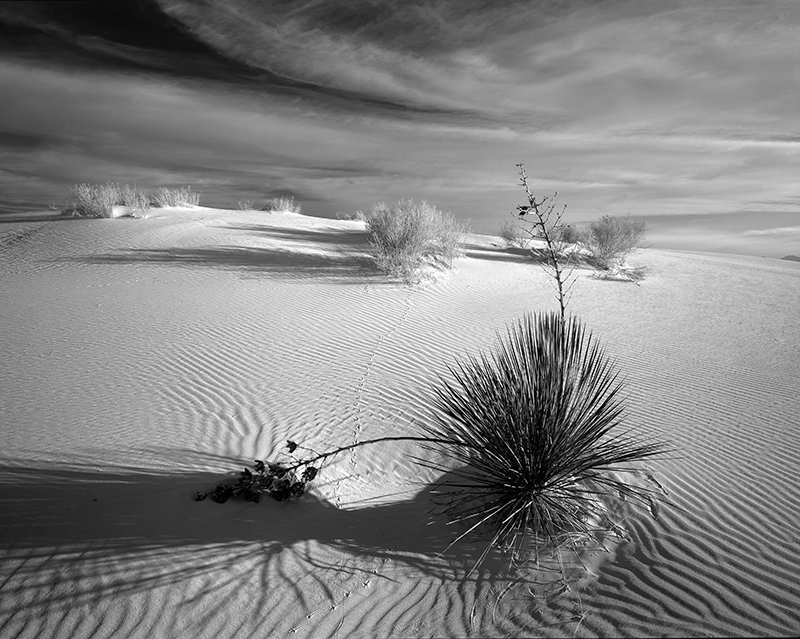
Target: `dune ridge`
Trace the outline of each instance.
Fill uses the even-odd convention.
[[[800,625],[799,453],[800,265],[787,261],[647,249],[633,258],[651,269],[641,286],[596,280],[579,270],[570,307],[595,331],[628,379],[629,424],[674,446],[674,454],[644,467],[670,494],[657,519],[624,505],[616,512],[631,539],[590,557],[592,574],[571,592],[546,597],[529,594],[556,593],[552,575],[527,571],[511,576],[499,553],[478,573],[463,579],[482,548],[477,538],[442,553],[455,533],[432,514],[427,489],[438,477],[411,459],[433,455],[407,442],[365,447],[331,460],[311,493],[295,504],[192,501],[191,496],[256,458],[275,458],[288,438],[317,449],[388,435],[412,434],[426,418],[431,387],[460,356],[487,348],[521,313],[555,307],[554,292],[541,268],[474,235],[453,269],[416,288],[393,282],[371,269],[362,222],[317,219],[291,214],[198,209],[150,210],[148,219],[76,220],[0,218],[2,364],[0,407],[4,436],[0,468],[0,637],[482,636],[515,635],[576,636],[793,636]]]

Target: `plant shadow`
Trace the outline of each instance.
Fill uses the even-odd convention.
[[[326,278],[353,283],[376,282],[386,278],[377,270],[369,253],[369,245],[363,232],[334,230],[322,231],[277,228],[257,225],[227,225],[219,228],[230,229],[281,241],[280,246],[247,246],[225,245],[186,247],[120,249],[112,253],[69,258],[84,264],[154,264],[175,265],[188,268],[217,268],[257,274],[267,273],[291,279]]]
[[[25,223],[54,222],[65,221],[71,221],[77,219],[60,213],[40,212],[26,213],[4,213],[0,214],[0,224]]]
[[[355,252],[367,252],[370,247],[367,234],[364,230],[350,230],[332,229],[316,230],[297,228],[287,228],[264,225],[242,224],[227,224],[216,228],[238,231],[250,234],[255,234],[263,237],[288,241],[294,243],[307,242],[329,246],[334,246],[344,251]]]
[[[0,593],[23,594],[45,574],[72,571],[76,563],[97,567],[78,570],[85,575],[102,570],[102,590],[95,581],[76,581],[66,599],[134,592],[177,584],[187,579],[215,575],[240,563],[265,579],[275,579],[288,555],[298,557],[321,584],[326,570],[349,577],[365,572],[363,565],[388,563],[439,580],[465,579],[486,546],[486,538],[466,539],[448,549],[456,534],[438,513],[430,494],[435,485],[422,485],[406,498],[389,502],[356,504],[345,509],[331,504],[311,491],[295,502],[277,502],[268,497],[255,504],[235,497],[223,504],[192,499],[198,491],[204,492],[233,475],[185,470],[161,473],[138,468],[111,468],[102,472],[79,464],[0,465]],[[505,574],[508,564],[501,552],[491,553],[472,580]],[[12,567],[13,579],[4,573],[3,566]]]
[[[523,248],[514,246],[510,247],[490,246],[478,244],[471,244],[464,247],[467,256],[477,259],[523,263],[531,263],[541,265],[550,265],[551,259],[545,247],[534,246]],[[568,250],[561,258],[562,264],[567,267],[586,268],[599,268],[598,263],[590,256],[575,250]]]
[[[529,262],[536,255],[530,250],[517,247],[500,247],[496,245],[490,246],[479,244],[467,244],[462,247],[467,257],[485,260],[520,263]]]

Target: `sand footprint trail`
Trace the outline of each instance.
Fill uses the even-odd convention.
[[[800,361],[800,267],[771,260],[645,250],[639,259],[652,268],[641,288],[579,278],[571,306],[595,330],[629,379],[631,423],[676,445],[676,455],[650,466],[679,508],[662,507],[659,519],[622,510],[631,539],[597,567],[597,576],[580,592],[540,601],[502,576],[499,563],[461,583],[479,547],[470,544],[437,558],[454,533],[429,519],[430,504],[422,490],[435,477],[412,462],[420,448],[403,443],[365,447],[327,464],[314,493],[295,504],[193,503],[190,495],[254,459],[275,455],[290,438],[318,449],[381,436],[410,434],[426,419],[430,388],[457,358],[491,346],[496,334],[525,311],[554,307],[553,292],[540,268],[498,252],[489,239],[476,236],[455,271],[419,289],[388,283],[365,267],[366,245],[358,224],[285,215],[195,209],[156,212],[151,219],[5,223],[0,240],[0,286],[3,350],[0,404],[4,436],[0,474],[0,629],[1,637],[540,636],[793,635],[799,626],[800,440],[798,429]]]

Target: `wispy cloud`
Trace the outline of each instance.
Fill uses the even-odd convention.
[[[800,226],[786,226],[781,227],[762,229],[753,229],[745,232],[745,235],[750,236],[781,236],[785,237],[792,236],[796,238],[800,238]]]
[[[146,187],[185,181],[203,187],[206,203],[220,205],[282,191],[308,201],[307,211],[325,216],[400,197],[425,198],[471,221],[476,231],[492,232],[519,200],[514,163],[525,160],[536,188],[545,194],[557,189],[574,219],[592,219],[603,214],[666,215],[671,224],[687,223],[686,214],[702,216],[722,232],[731,227],[734,213],[753,210],[798,211],[795,168],[800,161],[800,50],[797,44],[800,10],[796,2],[597,0],[442,0],[222,1],[155,0],[84,5],[77,12],[60,3],[0,3],[0,81],[11,99],[0,101],[0,162],[9,169],[0,176],[0,207],[30,207],[65,195],[71,181],[136,181]],[[709,232],[703,245],[713,250],[728,239]]]

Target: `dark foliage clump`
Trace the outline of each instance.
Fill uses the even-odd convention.
[[[315,479],[318,473],[318,468],[303,462],[288,464],[255,460],[253,470],[245,467],[234,484],[221,483],[216,486],[214,490],[209,493],[198,493],[196,497],[198,501],[209,497],[217,503],[223,503],[232,497],[243,497],[246,501],[259,502],[263,494],[267,494],[277,501],[295,501],[305,493],[307,484]],[[294,442],[289,441],[287,447],[291,455],[299,446]],[[298,476],[298,469],[304,466],[304,470]]]

